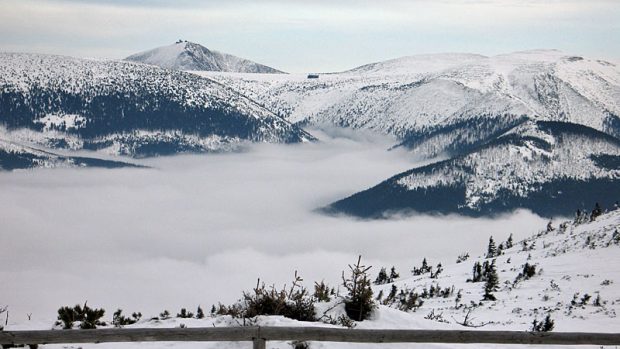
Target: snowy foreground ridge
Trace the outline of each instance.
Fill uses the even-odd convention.
[[[549,314],[555,323],[554,331],[569,332],[616,332],[620,326],[617,314],[620,310],[620,294],[615,284],[620,282],[620,271],[617,267],[620,262],[620,208],[590,220],[589,212],[571,221],[557,222],[521,241],[510,241],[510,236],[494,236],[497,248],[493,256],[488,255],[488,246],[480,246],[480,251],[463,251],[469,253],[448,260],[428,261],[431,271],[418,273],[414,276],[407,270],[400,270],[401,277],[390,282],[373,286],[374,297],[381,297],[369,320],[355,323],[354,328],[375,329],[456,329],[504,330],[529,331],[535,319],[541,320]],[[203,319],[176,318],[143,320],[127,327],[138,328],[205,327],[240,326],[243,322],[228,316],[207,316]],[[483,301],[484,282],[468,282],[474,277],[472,270],[474,265],[494,262],[499,280],[494,301]],[[260,316],[246,320],[246,324],[265,326],[335,326],[317,322],[301,322],[277,316]],[[330,315],[334,318],[344,314],[344,306],[338,296],[328,302],[315,303],[316,316]],[[166,343],[165,347],[192,348],[249,348],[252,343]],[[49,329],[53,323],[26,323],[10,324],[6,330]],[[163,347],[162,343],[124,343],[105,345],[114,348]],[[355,348],[360,344],[348,344],[312,342],[309,348]],[[268,342],[268,348],[291,348],[290,344],[282,342]],[[534,274],[527,277],[520,276],[526,264],[534,267]],[[418,299],[413,308],[405,311],[407,300],[414,296]],[[365,344],[363,348],[376,348],[393,347],[384,344]],[[77,348],[79,346],[45,345],[44,348],[61,347]],[[100,348],[95,344],[83,344],[80,348]],[[420,261],[415,261],[413,268],[420,268]],[[373,270],[373,277],[379,271],[377,265]],[[439,262],[443,271],[437,273]],[[405,345],[392,345],[397,349]],[[432,347],[448,347],[440,344]],[[389,293],[397,295],[390,299]],[[470,327],[463,327],[465,321]]]

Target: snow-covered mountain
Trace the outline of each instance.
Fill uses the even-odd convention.
[[[476,216],[497,214],[524,207],[544,216],[571,215],[576,207],[586,207],[595,202],[610,204],[620,199],[620,140],[612,136],[585,126],[575,124],[544,121],[526,121],[504,133],[493,141],[459,156],[401,173],[371,188],[331,204],[326,210],[330,212],[343,213],[363,217],[382,217],[393,212],[408,211],[439,213],[457,213]]]
[[[445,151],[458,154],[494,138],[527,118],[533,120],[568,122],[584,125],[620,138],[620,67],[612,62],[569,55],[553,50],[536,50],[489,57],[471,54],[441,54],[412,56],[367,65],[340,73],[320,74],[319,78],[309,79],[304,75],[276,76],[262,76],[203,73],[241,92],[294,123],[317,125],[333,125],[358,129],[365,129],[398,137],[404,145],[425,156],[433,156]]]
[[[199,44],[186,41],[179,41],[174,44],[157,48],[132,55],[126,58],[126,60],[159,66],[163,68],[187,71],[193,70],[244,73],[262,73],[275,74],[284,72],[275,69],[252,61],[209,49]]]
[[[311,105],[328,107],[315,113],[306,108],[303,123],[325,123],[372,130],[395,135],[402,141],[398,144],[425,158],[448,154],[448,160],[399,174],[374,187],[332,204],[328,210],[366,217],[379,217],[394,211],[407,211],[488,215],[524,208],[543,215],[570,214],[574,208],[597,201],[611,202],[620,199],[619,144],[620,136],[620,69],[613,63],[566,55],[557,51],[529,51],[491,57],[457,54],[413,56],[364,66],[342,73],[324,76],[323,87],[315,81],[299,83],[306,87],[316,84],[314,89],[306,88],[292,89],[293,93],[316,99]],[[293,121],[296,111],[294,107],[290,114]],[[264,93],[274,95],[270,87]],[[333,100],[325,96],[329,89]]]
[[[135,156],[148,156],[193,151],[220,151],[234,148],[247,141],[258,142],[293,143],[314,140],[312,136],[244,96],[217,82],[191,74],[132,62],[83,59],[51,55],[0,53],[0,124],[11,131],[2,135],[8,141],[31,142],[54,148],[100,150],[108,153]]]

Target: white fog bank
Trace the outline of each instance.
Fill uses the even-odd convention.
[[[230,303],[239,298],[242,291],[253,287],[259,277],[267,283],[279,285],[290,281],[296,269],[308,285],[324,279],[336,286],[342,270],[360,254],[371,265],[373,278],[380,266],[395,266],[402,276],[425,257],[432,263],[453,263],[457,255],[466,251],[473,255],[482,253],[490,235],[503,242],[511,232],[518,239],[545,227],[546,220],[527,212],[520,212],[492,220],[457,217],[414,216],[395,220],[366,221],[316,214],[314,209],[373,185],[397,173],[413,167],[414,163],[404,152],[388,151],[389,142],[362,140],[355,141],[339,138],[316,144],[286,146],[260,145],[240,154],[178,156],[147,160],[152,169],[85,170],[63,169],[0,173],[0,305],[8,305],[12,321],[24,321],[28,312],[34,320],[53,320],[59,306],[87,302],[92,306],[105,307],[108,317],[119,307],[129,312],[140,311],[147,316],[154,316],[166,308],[175,315],[182,306],[194,310],[199,304],[207,311],[216,302]]]

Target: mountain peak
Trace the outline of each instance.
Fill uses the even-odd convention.
[[[169,69],[189,71],[213,71],[228,72],[251,73],[283,73],[283,72],[267,66],[242,58],[209,49],[197,43],[185,40],[178,40],[173,44],[156,48],[129,56],[125,60],[154,65]]]

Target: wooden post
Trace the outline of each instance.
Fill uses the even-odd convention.
[[[257,327],[256,328],[256,337],[253,337],[253,349],[266,349],[266,339],[262,337],[264,337],[261,332],[262,328],[259,326]]]
[[[266,349],[266,340],[262,338],[254,338],[253,341],[253,349]]]

